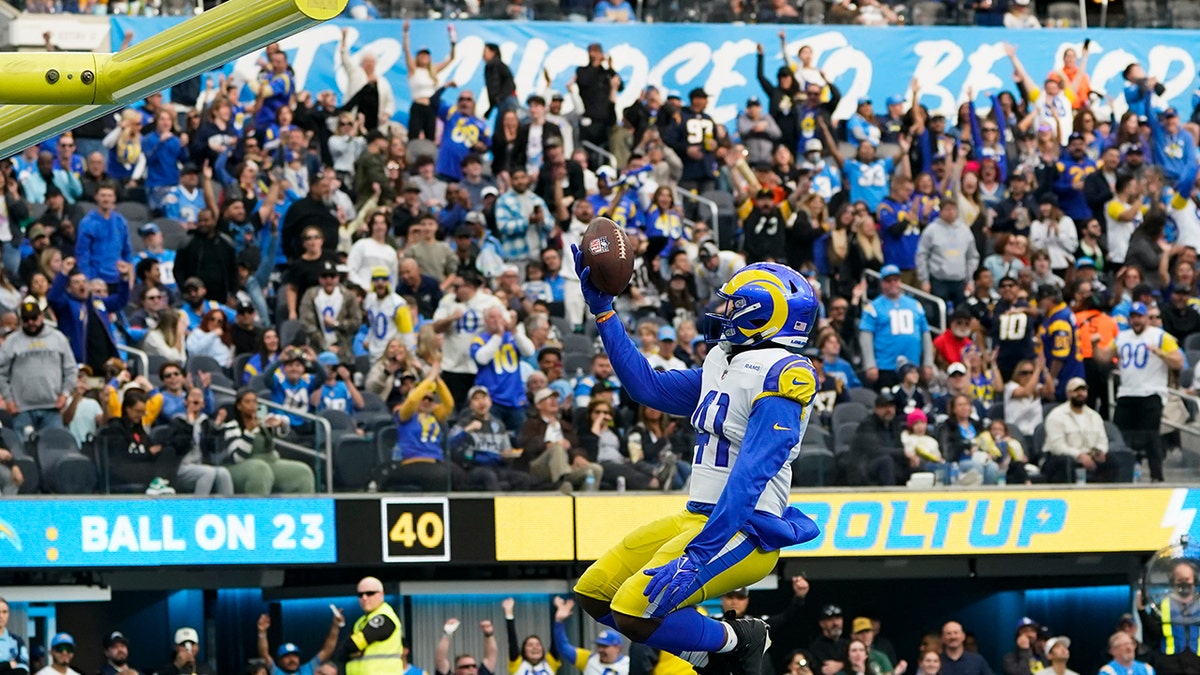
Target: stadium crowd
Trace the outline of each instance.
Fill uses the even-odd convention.
[[[1088,43],[1032,75],[1011,46],[1012,86],[968,95],[952,120],[924,109],[917,80],[880,102],[862,98],[848,120],[831,118],[842,94],[802,46],[771,79],[758,67],[763,96],[748,99],[732,130],[713,121],[702,88],[681,97],[649,86],[623,111],[613,103],[623,86],[601,44],[593,44],[566,91],[519,92],[495,44],[484,48],[488,109],[439,74],[454,56],[455,41],[412,50],[404,24],[404,59],[411,99],[407,128],[393,121],[397,99],[371,55],[343,56],[349,96],[297,89],[286,54],[272,45],[251,81],[214,80],[190,102],[184,87],[63,134],[0,164],[2,247],[0,385],[8,428],[0,455],[0,490],[20,490],[36,446],[51,445],[99,463],[102,490],[216,493],[312,492],[317,481],[310,460],[288,454],[288,443],[321,444],[318,413],[331,423],[342,489],[498,490],[679,489],[686,484],[695,439],[691,423],[637,405],[625,396],[587,317],[570,251],[591,219],[603,213],[625,228],[639,253],[632,280],[616,307],[654,368],[695,367],[705,359],[705,312],[716,306],[715,290],[747,261],[784,261],[810,278],[825,303],[806,350],[822,379],[794,477],[797,484],[892,485],[942,483],[1124,481],[1163,480],[1163,456],[1178,440],[1162,422],[1185,423],[1194,412],[1166,389],[1190,384],[1200,328],[1196,267],[1200,238],[1196,114],[1158,105],[1162,86],[1135,62],[1124,71],[1123,114],[1088,88]],[[123,361],[126,346],[149,354],[148,373]],[[722,205],[717,219],[693,195]],[[1121,376],[1114,401],[1107,388],[1113,371]],[[267,415],[260,398],[283,407]]]
[[[1101,675],[1185,675],[1197,666],[1195,625],[1168,625],[1147,609],[1117,617],[1102,660],[1091,654],[1071,654],[1072,639],[1024,616],[1011,632],[997,626],[966,626],[952,619],[930,629],[917,644],[895,645],[874,613],[846,614],[837,603],[808,607],[809,579],[795,576],[791,581],[791,595],[777,614],[761,616],[770,625],[773,641],[760,671],[799,675],[901,675],[909,671],[926,675],[1034,675],[1040,672],[1069,675],[1071,662],[1106,663],[1093,671]],[[609,672],[631,675],[663,675],[696,672],[677,656],[626,640],[615,631],[602,629],[587,648],[573,644],[567,626],[574,612],[574,601],[556,597],[547,642],[537,635],[519,636],[513,598],[499,602],[505,626],[506,660],[499,664],[500,646],[493,619],[479,621],[484,652],[476,655],[455,646],[455,637],[465,625],[459,619],[447,616],[431,656],[412,653],[407,645],[409,631],[379,589],[372,594],[370,585],[383,586],[379,580],[369,576],[360,581],[359,604],[363,614],[349,627],[340,610],[335,611],[326,636],[315,652],[271,632],[271,617],[263,613],[247,631],[256,630],[254,657],[243,667],[245,675],[366,675],[374,672],[448,675],[493,674],[503,668],[511,675],[560,672],[571,667],[580,673]],[[103,648],[101,675],[149,673],[207,675],[215,673],[200,651],[203,644],[193,626],[176,627],[170,658],[166,664],[135,666],[146,662],[154,646],[136,643],[119,630],[107,632],[101,645],[78,645],[91,663]],[[15,675],[72,675],[77,646],[71,633],[59,632],[49,640],[49,650],[29,646],[6,627],[8,604],[0,598],[0,649],[12,658],[3,664]],[[726,617],[753,614],[748,589],[739,588],[719,597],[720,610]],[[1011,646],[1000,663],[990,663],[979,652],[983,640]],[[1195,606],[1194,586],[1177,602]],[[273,651],[269,641],[272,637],[281,641]],[[911,665],[903,656],[915,656]]]

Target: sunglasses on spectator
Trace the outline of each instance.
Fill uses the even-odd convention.
[[[163,294],[147,294],[145,297],[146,300],[159,300],[165,297]]]
[[[990,127],[983,127],[982,130],[984,132],[998,132],[998,127],[994,127],[988,126]]]
[[[306,235],[303,240],[319,240],[323,238],[321,237],[323,236],[314,234],[315,235]]]
[[[478,669],[478,663],[463,663],[465,664],[460,664],[456,667],[459,669]]]
[[[460,102],[473,102],[473,97],[469,96],[460,96],[457,100]]]
[[[70,654],[75,652],[74,647],[67,645],[60,645],[53,648],[52,651],[61,653],[65,653]]]
[[[357,596],[361,598],[364,597],[370,597],[381,593],[381,591],[374,590],[376,591],[369,591],[357,592]]]
[[[76,147],[74,143],[61,142],[63,143],[59,143],[59,147],[67,148],[71,148]]]

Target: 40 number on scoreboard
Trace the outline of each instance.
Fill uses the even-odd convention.
[[[387,498],[381,500],[382,547],[384,563],[450,562],[450,512],[448,498]]]

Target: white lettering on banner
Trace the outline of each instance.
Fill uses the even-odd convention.
[[[586,43],[601,41],[626,84],[617,101],[618,112],[634,102],[648,84],[685,94],[691,88],[702,87],[710,94],[708,111],[719,125],[733,122],[747,95],[761,95],[754,76],[756,42],[765,45],[765,72],[771,80],[781,61],[775,27],[747,26],[723,33],[688,25],[578,26],[561,24],[471,22],[457,47],[456,60],[438,79],[476,90],[480,114],[489,107],[482,79],[482,49],[485,41],[498,41],[504,60],[513,71],[519,99],[544,89],[543,72],[550,76],[551,88],[564,91],[576,68],[587,64]],[[886,32],[852,27],[831,31],[797,26],[786,48],[788,60],[797,66],[800,46],[812,48],[815,65],[836,82],[844,97],[833,117],[848,119],[861,97],[883,98],[904,92],[914,74],[920,78],[924,104],[935,112],[953,118],[968,89],[977,93],[976,103],[987,109],[985,94],[1001,90],[1016,91],[1002,43],[1011,40],[1035,84],[1040,87],[1046,74],[1061,66],[1063,52],[1070,47],[1081,55],[1082,31],[1052,31],[1035,35],[982,28],[894,29]],[[1105,102],[1118,116],[1125,111],[1122,71],[1131,62],[1138,61],[1167,88],[1155,104],[1191,108],[1189,94],[1196,63],[1191,44],[1196,34],[1177,31],[1161,35],[1134,30],[1104,33],[1091,41],[1088,67],[1092,90],[1107,96]],[[344,103],[347,81],[337,54],[343,25],[349,28],[348,41],[356,62],[364,51],[376,55],[379,71],[389,78],[397,97],[397,118],[404,120],[409,103],[397,21],[343,22],[318,26],[279,43],[288,54],[298,88],[335,89]],[[413,22],[414,48],[429,46],[437,59],[446,53],[444,23]],[[132,30],[138,37],[155,33],[176,20],[116,17],[114,36]],[[238,59],[233,69],[235,83],[254,79],[261,52]],[[565,114],[576,112],[569,95],[562,106]]]
[[[254,516],[248,515],[241,517],[230,515],[224,519],[214,514],[205,514],[196,520],[195,539],[202,550],[215,551],[224,548],[231,550],[255,550],[256,546],[254,524]]]
[[[83,553],[151,552],[180,552],[188,549],[188,541],[175,536],[175,516],[167,515],[156,516],[142,515],[134,517],[119,515],[110,519],[96,515],[85,515],[80,518],[80,546]],[[256,517],[250,514],[217,514],[207,513],[196,519],[193,534],[195,544],[203,551],[236,550],[253,551],[257,549]],[[300,537],[297,541],[297,516],[285,513],[274,515],[271,523],[276,530],[271,546],[271,550],[293,550],[299,547],[309,550],[319,550],[325,543],[325,518],[322,514],[304,513],[299,515]]]

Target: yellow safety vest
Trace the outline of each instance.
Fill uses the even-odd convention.
[[[370,620],[380,615],[390,618],[396,626],[396,630],[384,640],[367,644],[363,649],[361,655],[348,661],[346,665],[346,675],[396,675],[404,671],[403,650],[402,640],[403,636],[401,621],[391,606],[386,601],[372,612],[359,618],[355,623],[351,640],[365,628]]]

